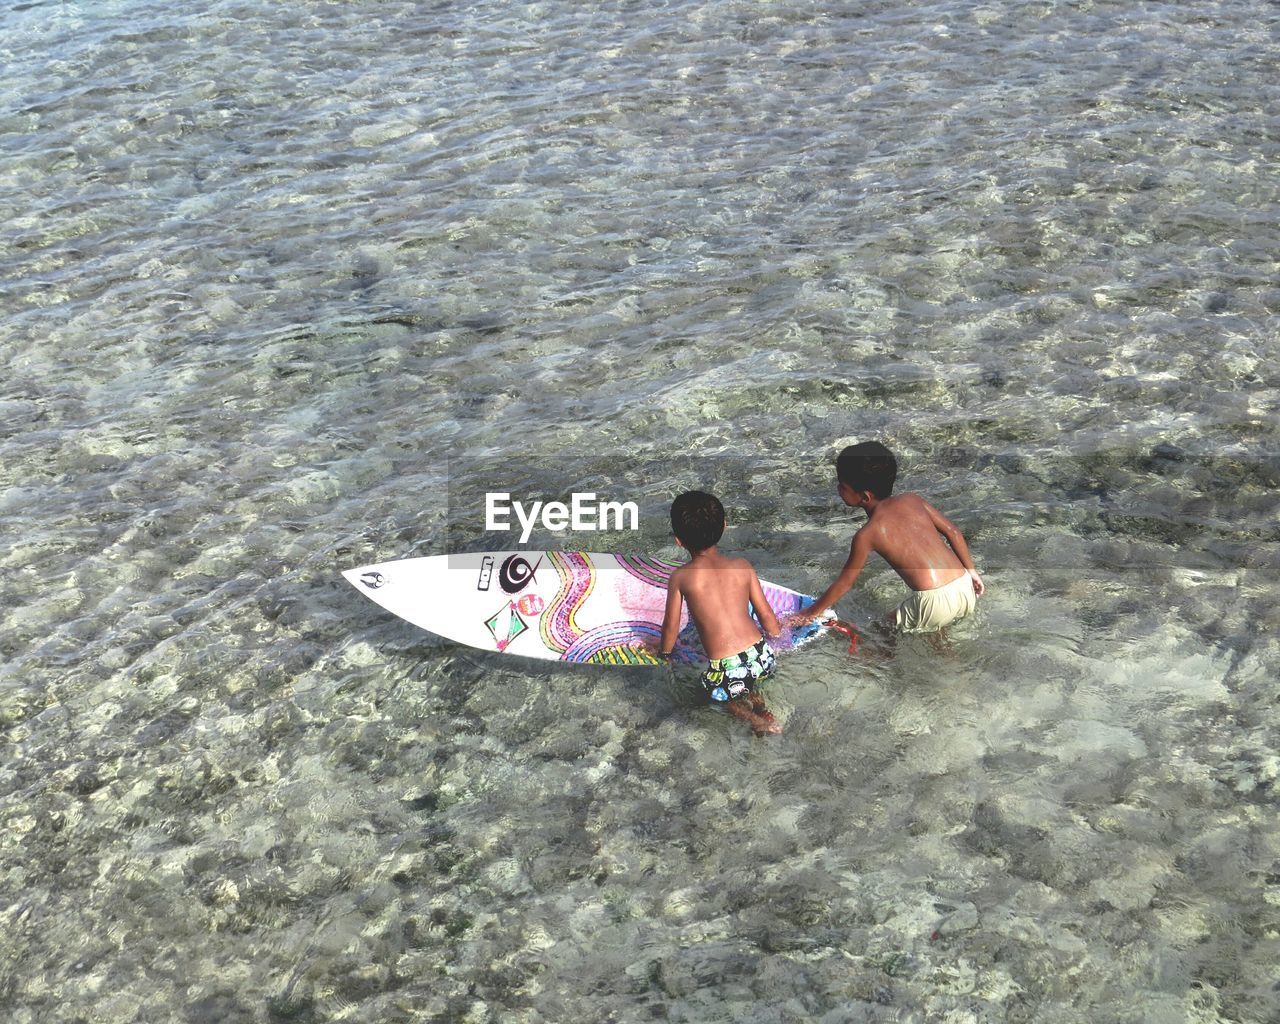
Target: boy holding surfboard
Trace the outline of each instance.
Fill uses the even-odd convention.
[[[709,698],[752,726],[757,735],[783,731],[755,688],[755,684],[774,670],[775,654],[748,611],[748,603],[754,607],[767,636],[776,638],[782,632],[753,567],[746,559],[725,556],[716,549],[725,527],[725,512],[719,499],[705,492],[691,491],[678,495],[671,507],[671,522],[677,542],[690,553],[690,561],[672,572],[669,582],[659,651],[668,658],[679,634],[682,603],[686,603],[710,663],[700,679]]]
[[[872,441],[846,447],[837,458],[838,494],[846,505],[867,511],[867,522],[854,534],[848,560],[836,580],[812,605],[792,618],[797,622],[813,621],[852,587],[871,552],[879,554],[911,588],[912,593],[886,620],[896,633],[934,632],[973,612],[985,588],[960,529],[915,493],[891,495],[897,472],[896,458],[882,443]]]

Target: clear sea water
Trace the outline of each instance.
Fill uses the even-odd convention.
[[[1264,2],[601,2],[45,2],[8,4],[0,20],[0,1002],[10,1022],[855,1022],[1272,1022],[1280,1020],[1280,708],[1280,447],[1280,6]],[[715,486],[737,520],[726,541],[772,580],[816,592],[837,572],[855,522],[835,499],[830,460],[841,445],[876,436],[899,452],[903,478],[962,526],[989,581],[980,616],[937,645],[915,640],[850,659],[838,641],[787,658],[766,691],[787,732],[765,741],[692,700],[691,680],[639,669],[556,669],[461,648],[385,615],[340,580],[343,567],[447,550],[451,487],[486,488],[498,465],[537,497],[539,466],[568,455],[629,482],[661,549],[664,504],[684,485]],[[859,620],[892,608],[902,586],[880,563],[842,605]]]

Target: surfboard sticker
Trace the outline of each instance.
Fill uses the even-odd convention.
[[[644,556],[568,551],[521,551],[452,554],[400,560],[344,570],[343,576],[366,597],[393,614],[438,635],[483,650],[562,662],[623,665],[653,665],[661,663],[648,645],[660,639],[669,575],[680,563]],[[778,618],[812,605],[814,598],[762,580],[764,593]],[[694,664],[706,657],[685,609],[673,659]],[[820,623],[802,628],[773,645],[779,650],[793,649],[826,631]]]

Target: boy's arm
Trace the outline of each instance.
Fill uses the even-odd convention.
[[[974,564],[965,538],[960,530],[948,518],[927,502],[923,502],[934,526],[944,537],[972,578],[976,595],[981,596],[985,590],[985,586]]]
[[[761,626],[768,637],[775,638],[781,634],[781,628],[768,600],[763,591],[756,572],[752,566],[749,588],[750,600]]]
[[[668,584],[667,597],[663,622],[662,626],[659,653],[664,656],[670,655],[674,648],[679,632],[683,599],[676,576],[673,574]]]
[[[870,536],[865,527],[857,532],[852,541],[848,560],[837,578],[813,605],[805,609],[800,614],[803,621],[812,621],[832,606],[852,587],[863,568],[871,549]]]

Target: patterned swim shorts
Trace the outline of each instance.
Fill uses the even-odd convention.
[[[726,702],[742,696],[754,689],[754,682],[772,673],[776,662],[775,653],[762,636],[759,641],[739,654],[709,661],[708,667],[701,676],[701,681],[712,701]]]

